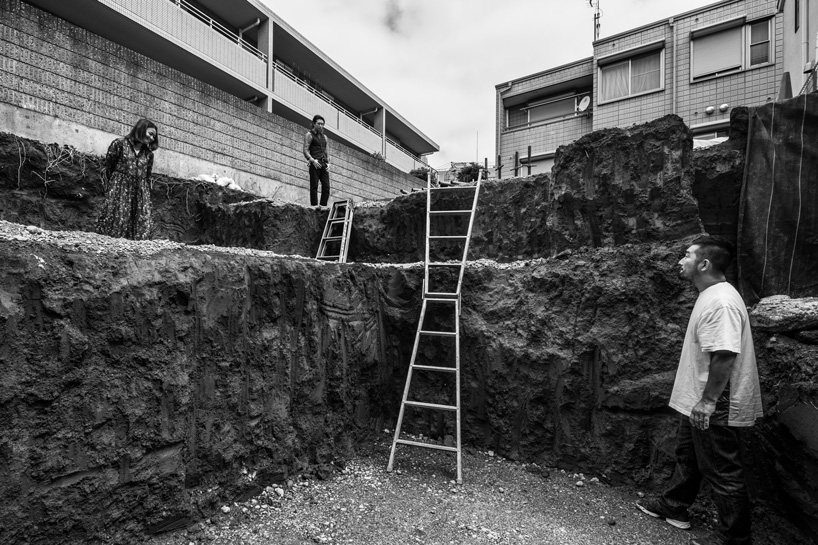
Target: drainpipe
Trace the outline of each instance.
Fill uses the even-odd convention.
[[[254,28],[259,25],[260,25],[260,18],[256,18],[254,22],[247,26],[243,28],[239,29],[239,35],[238,33],[239,40],[240,42],[243,38],[243,33]]]
[[[803,71],[806,72],[810,71],[813,67],[813,63],[810,62],[809,53],[809,36],[810,38],[809,19],[810,12],[809,5],[809,1],[807,0],[801,3],[801,21],[803,21],[803,26],[802,53],[804,65]],[[816,35],[817,42],[816,45],[816,51],[818,51],[818,35]],[[818,57],[817,55],[816,61],[818,61]]]
[[[672,96],[672,114],[677,115],[677,60],[678,56],[677,47],[677,26],[676,28],[674,17],[668,19],[668,23],[672,29],[673,55],[673,73]]]

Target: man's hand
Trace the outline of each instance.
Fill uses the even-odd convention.
[[[328,171],[330,170],[330,164],[328,163],[326,163],[324,168]]]
[[[701,400],[692,408],[689,418],[692,426],[700,430],[705,430],[709,428],[709,421],[711,416],[715,411],[716,405],[715,401],[711,403]]]

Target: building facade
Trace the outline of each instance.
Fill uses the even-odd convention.
[[[569,143],[590,131],[613,127],[624,127],[649,121],[667,114],[676,114],[683,118],[696,136],[704,138],[726,134],[732,107],[759,105],[776,98],[784,70],[783,18],[774,0],[725,0],[594,42],[593,57],[497,85],[496,90],[498,164],[503,164],[502,177],[513,176],[515,172],[527,173],[530,161],[532,173],[550,170],[557,147]]]
[[[0,130],[43,141],[66,143],[84,151],[103,153],[111,137],[125,133],[139,116],[156,120],[163,138],[163,155],[157,158],[159,172],[180,176],[217,172],[263,194],[306,203],[306,167],[300,144],[314,114],[322,114],[335,150],[333,196],[362,199],[391,197],[412,183],[408,171],[426,164],[426,157],[440,147],[257,0],[13,0],[0,0],[0,74]],[[377,173],[379,180],[366,181]]]
[[[778,11],[783,15],[783,48],[786,53],[784,59],[784,72],[789,74],[791,91],[795,94],[814,91],[818,88],[818,77],[816,77],[818,49],[818,0],[777,0]]]

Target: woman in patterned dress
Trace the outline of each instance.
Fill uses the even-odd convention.
[[[151,185],[150,179],[153,163],[153,153],[158,147],[158,130],[154,123],[146,119],[140,119],[127,136],[114,140],[110,145],[106,156],[103,183],[105,191],[105,198],[96,226],[96,232],[109,236],[141,240],[150,238],[152,224]]]

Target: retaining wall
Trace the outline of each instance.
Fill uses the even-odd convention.
[[[301,151],[303,136],[309,128],[287,120],[19,0],[0,0],[0,130],[32,139],[71,145],[85,152],[103,154],[112,139],[127,132],[139,117],[148,117],[159,125],[161,149],[156,156],[155,172],[185,178],[212,172],[232,178],[246,189],[265,196],[303,203],[308,202],[308,173]],[[418,181],[388,164],[337,142],[332,142],[332,197],[365,200],[392,198]]]

